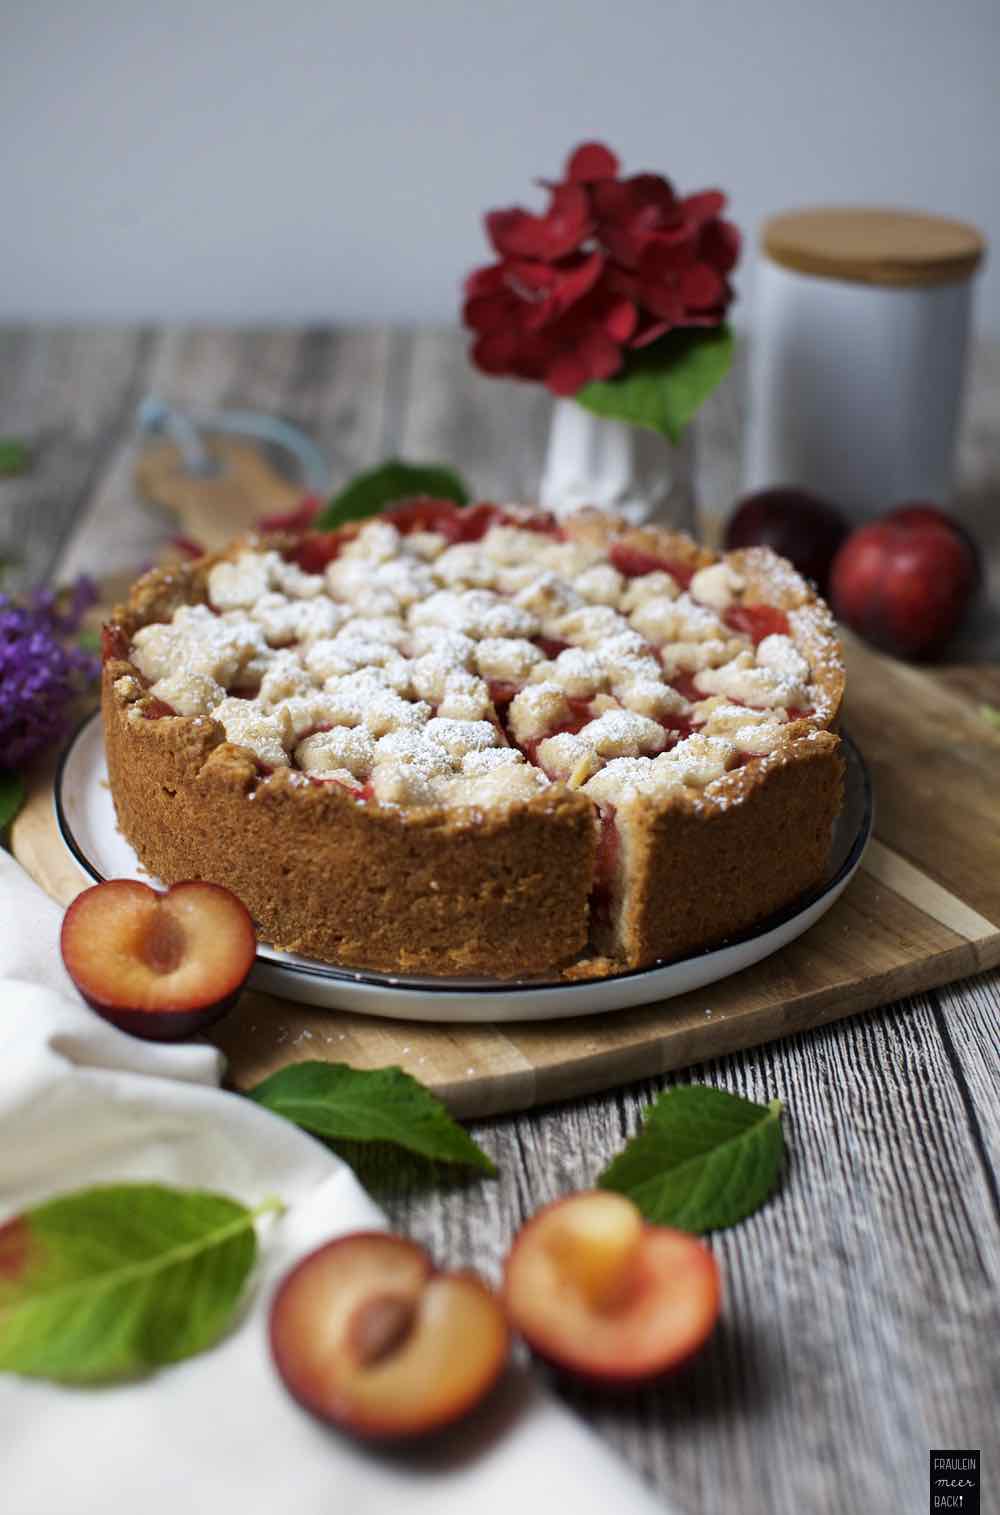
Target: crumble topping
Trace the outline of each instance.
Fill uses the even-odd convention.
[[[806,688],[796,679],[787,677],[757,663],[752,652],[742,651],[724,665],[707,668],[695,674],[694,685],[702,694],[720,694],[749,706],[770,708],[806,706],[811,702]]]
[[[550,682],[556,684],[572,698],[589,699],[608,687],[608,675],[601,657],[596,653],[576,648],[567,648],[560,652],[555,660],[538,665],[533,671],[532,677],[537,678],[539,682]]]
[[[756,656],[757,662],[782,679],[801,685],[808,683],[810,672],[808,663],[798,651],[790,638],[780,634],[771,634],[763,639],[757,647]]]
[[[431,736],[426,728],[422,730],[401,728],[380,738],[376,744],[376,756],[380,763],[396,763],[417,768],[427,778],[453,770],[453,758],[445,747]]]
[[[722,739],[692,735],[671,750],[653,757],[625,756],[614,759],[584,785],[583,791],[600,806],[620,806],[636,794],[659,797],[682,788],[701,790],[736,765],[737,751],[734,745]]]
[[[207,715],[220,705],[226,697],[224,688],[207,674],[178,671],[156,681],[150,688],[151,695],[171,706],[178,714],[186,716]]]
[[[475,650],[476,662],[480,673],[483,677],[500,681],[523,682],[530,676],[535,666],[544,661],[544,655],[536,645],[524,638],[514,637],[490,637],[481,641]]]
[[[380,804],[406,807],[432,805],[439,802],[439,787],[416,766],[391,763],[378,763],[372,771],[370,780],[373,795]]]
[[[493,706],[487,682],[461,670],[452,670],[446,679],[438,704],[438,712],[440,716],[467,722],[480,722],[492,714]]]
[[[745,640],[737,638],[721,638],[702,641],[680,641],[661,647],[659,653],[664,675],[669,679],[688,673],[695,673],[708,669],[718,668],[734,659],[747,645]]]
[[[446,804],[489,808],[499,805],[532,799],[547,787],[549,780],[537,769],[522,765],[503,765],[493,769],[478,773],[465,773],[441,784],[441,796]]]
[[[707,789],[748,758],[765,757],[782,745],[790,718],[824,714],[815,649],[835,659],[829,614],[823,606],[802,603],[788,612],[788,632],[765,635],[757,645],[726,621],[748,584],[726,559],[695,571],[686,589],[666,566],[629,577],[611,562],[604,539],[566,541],[510,524],[492,524],[480,541],[454,541],[433,530],[402,531],[378,518],[361,526],[320,574],[307,572],[275,551],[245,547],[207,572],[208,604],[181,605],[170,619],[139,628],[129,653],[139,676],[116,680],[118,697],[133,703],[147,692],[179,715],[218,720],[228,740],[246,749],[266,768],[287,767],[383,804],[491,806],[531,798],[554,779],[583,790],[598,806],[618,805],[632,796]],[[794,605],[799,583],[785,573],[777,587]]]
[[[309,695],[316,692],[318,686],[311,674],[295,652],[287,650],[277,653],[267,664],[257,692],[257,700],[265,710],[271,711],[284,701]]]
[[[721,561],[699,570],[693,575],[690,586],[690,594],[697,601],[721,613],[732,606],[737,596],[746,586],[745,580],[733,570],[730,564]]]
[[[268,714],[254,701],[231,697],[227,697],[213,710],[213,716],[224,728],[227,740],[252,752],[261,762],[270,767],[289,766],[289,758],[285,748],[285,732],[278,716]]]
[[[620,609],[625,613],[631,613],[650,600],[659,599],[675,599],[680,593],[680,588],[675,579],[666,571],[657,570],[631,580],[621,598]]]
[[[679,774],[665,771],[655,758],[618,758],[609,763],[583,786],[583,792],[600,808],[612,807],[618,809],[637,795],[660,799],[683,788]]]
[[[594,543],[581,541],[568,541],[556,542],[542,538],[540,546],[536,544],[534,557],[545,567],[564,580],[573,580],[591,566],[606,560],[604,548]]]
[[[349,560],[359,559],[369,563],[385,562],[397,556],[401,546],[401,535],[392,523],[376,518],[364,523],[355,537],[344,545],[339,557]]]
[[[604,563],[597,563],[574,578],[572,587],[588,602],[618,608],[626,582],[625,577],[611,565]]]
[[[658,645],[674,642],[694,643],[727,637],[727,629],[713,610],[691,598],[690,594],[682,593],[672,599],[668,597],[655,597],[644,600],[628,619],[634,630],[647,640]]]
[[[524,763],[524,755],[517,748],[501,747],[474,749],[465,753],[460,761],[463,774],[478,774],[492,772],[496,769]]]
[[[492,525],[481,542],[482,553],[496,565],[510,565],[529,564],[536,561],[541,545],[538,533],[521,528],[504,525]]]
[[[203,605],[184,605],[178,608],[170,622],[159,622],[140,628],[133,639],[132,660],[141,673],[151,682],[177,673],[202,674],[227,687],[234,683],[247,663],[256,656],[267,657],[269,650],[260,628],[242,616],[234,621],[227,621]]]
[[[598,647],[603,641],[630,629],[625,619],[609,606],[595,605],[573,610],[557,619],[554,624],[556,634],[566,641],[591,649]]]
[[[685,716],[689,709],[688,702],[670,685],[653,676],[645,677],[641,676],[616,686],[615,692],[624,708],[662,723],[672,716]]]
[[[363,727],[347,727],[339,726],[314,734],[303,741],[295,748],[295,759],[298,766],[306,772],[325,772],[346,770],[354,777],[362,779],[367,777],[375,763],[375,741]]]
[[[600,757],[611,758],[627,756],[634,757],[659,753],[667,745],[668,737],[663,727],[657,722],[633,712],[622,709],[609,711],[582,728],[579,734],[581,740],[589,744]]]
[[[446,549],[436,560],[434,566],[434,575],[450,587],[461,588],[491,588],[495,580],[495,566],[478,546],[470,544],[457,544]]]
[[[549,681],[527,686],[514,697],[508,709],[508,720],[510,729],[517,742],[528,742],[537,740],[569,720],[572,712],[568,701],[560,684]]]
[[[549,570],[543,570],[540,574],[534,565],[529,565],[527,571],[531,575],[523,585],[518,587],[514,596],[515,603],[538,618],[543,627],[547,630],[551,627],[559,635],[559,619],[583,604],[583,599],[570,584]]]
[[[552,777],[563,781],[573,788],[579,788],[600,768],[601,759],[591,742],[579,734],[562,732],[543,740],[538,746],[537,757],[544,770]]]
[[[763,722],[738,726],[730,732],[730,738],[734,745],[743,752],[753,756],[765,756],[775,750],[784,740],[785,725],[780,720],[767,720]]]
[[[501,741],[499,730],[490,722],[483,720],[466,720],[437,717],[427,723],[427,736],[446,750],[453,758],[460,759],[470,752],[478,751],[499,745]]]

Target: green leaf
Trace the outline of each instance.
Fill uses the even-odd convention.
[[[271,1200],[252,1212],[231,1199],[212,1193],[140,1184],[95,1187],[64,1195],[27,1211],[0,1228],[0,1370],[76,1383],[92,1383],[131,1375],[190,1356],[211,1345],[225,1331],[256,1256],[255,1216],[281,1207]]]
[[[985,703],[979,706],[979,711],[981,718],[993,727],[1000,729],[1000,709],[989,704]]]
[[[780,1120],[782,1105],[777,1099],[765,1107],[714,1088],[703,1086],[681,1086],[664,1092],[647,1112],[642,1128],[599,1178],[599,1185],[628,1195],[649,1221],[699,1233],[732,1225],[760,1208],[776,1184],[784,1149]]]
[[[17,816],[24,802],[25,796],[25,787],[23,779],[18,773],[10,771],[0,771],[0,835],[6,830]]]
[[[30,454],[27,445],[22,441],[12,438],[0,438],[0,477],[13,477],[25,473],[28,469],[30,461]]]
[[[449,499],[464,507],[469,497],[465,484],[456,472],[442,465],[412,465],[399,460],[391,460],[357,476],[340,492],[333,497],[313,523],[317,529],[328,530],[354,520],[364,519],[378,513],[388,506],[406,499],[425,496],[437,499]]]
[[[730,329],[725,324],[716,328],[676,329],[649,347],[630,353],[624,371],[609,380],[592,382],[574,396],[579,403],[596,414],[664,433],[674,444],[679,441],[685,426],[726,374],[731,364],[733,341]]]
[[[491,1160],[424,1086],[397,1066],[363,1071],[344,1064],[309,1061],[287,1066],[248,1092],[252,1099],[328,1141],[387,1142],[436,1161],[470,1167],[492,1176],[496,1171]]]
[[[81,650],[91,653],[99,653],[101,649],[101,636],[99,631],[85,627],[79,633],[77,639],[78,645]]]

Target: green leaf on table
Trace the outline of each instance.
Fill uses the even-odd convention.
[[[732,359],[733,339],[730,329],[724,325],[714,328],[677,328],[645,349],[630,352],[623,372],[607,380],[593,382],[578,391],[574,399],[597,415],[658,431],[677,444],[688,422],[726,374]]]
[[[23,441],[13,438],[0,438],[0,477],[14,477],[27,472],[30,462],[30,453],[28,447]]]
[[[391,460],[357,476],[339,493],[332,498],[313,523],[316,529],[329,530],[350,521],[369,518],[389,506],[418,496],[450,500],[463,507],[470,497],[463,481],[455,471],[443,465],[412,465],[399,460]]]
[[[248,1091],[249,1097],[327,1141],[385,1142],[438,1162],[469,1167],[492,1176],[497,1171],[490,1159],[422,1084],[397,1066],[364,1071],[342,1063],[307,1061],[287,1066]]]
[[[1000,709],[989,704],[985,703],[980,705],[979,712],[982,719],[995,728],[1000,729]]]
[[[222,1195],[150,1184],[124,1184],[91,1188],[63,1195],[24,1212],[0,1228],[0,1370],[76,1383],[93,1383],[131,1375],[196,1354],[216,1341],[228,1326],[256,1255],[255,1216],[281,1207],[273,1200],[252,1211]]]
[[[21,809],[25,798],[25,786],[23,778],[17,772],[7,771],[0,771],[0,834],[6,831]]]
[[[784,1148],[780,1119],[782,1104],[776,1099],[765,1107],[711,1087],[690,1085],[666,1090],[646,1113],[642,1128],[599,1178],[599,1186],[626,1194],[649,1221],[699,1233],[731,1226],[760,1207],[774,1188],[781,1166]]]

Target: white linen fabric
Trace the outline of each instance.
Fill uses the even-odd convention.
[[[179,1509],[248,1515],[424,1515],[498,1515],[562,1505],[581,1515],[664,1510],[613,1455],[520,1367],[513,1367],[489,1406],[440,1447],[381,1457],[320,1424],[290,1400],[271,1364],[266,1333],[269,1300],[276,1282],[293,1261],[321,1241],[353,1229],[385,1226],[384,1218],[344,1164],[311,1137],[250,1101],[221,1090],[222,1055],[208,1045],[167,1046],[145,1043],[117,1031],[85,1007],[63,969],[58,947],[61,912],[0,849],[0,1223],[30,1204],[82,1186],[117,1181],[151,1181],[216,1190],[252,1205],[275,1194],[289,1207],[283,1215],[260,1222],[260,1260],[242,1316],[222,1342],[204,1354],[127,1384],[82,1390],[0,1374],[0,1505],[8,1515],[176,1515]]]

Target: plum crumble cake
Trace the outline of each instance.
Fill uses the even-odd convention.
[[[335,963],[393,971],[502,976],[619,971],[704,948],[760,920],[821,881],[842,793],[842,762],[834,730],[844,688],[831,614],[789,564],[764,548],[715,556],[682,536],[585,511],[560,524],[524,508],[419,501],[337,531],[247,537],[222,554],[145,575],[105,629],[103,706],[110,780],[120,826],[147,869],[166,882],[200,878],[230,886],[250,908],[265,941]]]

